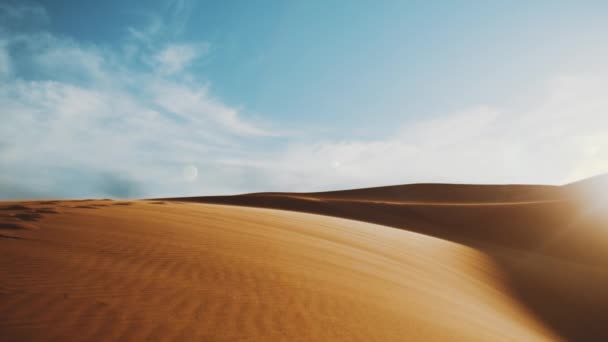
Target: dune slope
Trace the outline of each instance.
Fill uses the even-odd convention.
[[[559,337],[570,340],[608,340],[607,320],[608,300],[608,234],[608,180],[605,176],[561,187],[519,185],[495,186],[433,184],[420,184],[317,193],[262,193],[234,196],[184,198],[179,200],[271,208],[322,214],[389,226],[438,238],[472,248],[489,258],[504,275],[504,283],[512,295],[549,329]]]
[[[364,222],[300,213],[254,208],[161,201],[49,201],[0,204],[0,340],[259,340],[311,341],[334,340],[356,341],[451,340],[553,340],[559,338],[513,294],[509,272],[496,258],[473,247],[417,233]],[[521,268],[533,268],[541,264],[528,263],[510,249],[506,256],[522,262]]]

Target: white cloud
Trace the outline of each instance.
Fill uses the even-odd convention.
[[[603,92],[608,86],[608,74],[598,74],[594,76],[561,76],[550,83],[544,97],[538,99],[536,106],[526,111],[482,106],[408,124],[390,137],[368,141],[348,140],[290,144],[280,155],[247,161],[241,160],[226,160],[227,164],[251,169],[268,176],[272,190],[305,191],[420,182],[509,183],[542,183],[561,184],[608,171],[608,99]]]
[[[66,37],[59,37],[44,31],[28,32],[17,31],[9,36],[0,47],[0,75],[12,71],[12,63],[31,73],[27,80],[21,73],[14,73],[8,81],[0,83],[0,168],[7,171],[0,176],[0,194],[7,186],[29,196],[33,193],[78,196],[154,196],[181,193],[195,194],[213,189],[213,181],[221,178],[220,170],[184,180],[182,171],[185,166],[194,164],[209,167],[219,155],[226,155],[241,139],[266,133],[255,124],[243,119],[239,111],[211,95],[208,84],[201,84],[184,72],[191,62],[205,52],[206,44],[171,43],[163,50],[155,50],[156,43],[135,48],[129,56],[124,50],[115,50],[90,44],[83,44]],[[133,64],[133,59],[150,61],[159,56],[157,68],[148,68],[140,63]],[[12,49],[22,54],[12,59],[9,53]],[[121,192],[118,185],[128,188],[130,192]],[[140,188],[128,184],[147,184]]]
[[[189,17],[193,11],[193,9],[195,2],[194,0],[172,0],[167,2],[167,9],[169,17],[168,19],[172,24],[172,30],[174,34],[178,34],[182,33],[186,25],[189,21]]]
[[[201,56],[201,55],[206,53],[208,49],[208,45],[204,44],[171,44],[159,52],[155,57],[158,68],[165,74],[174,74],[182,71],[188,67],[193,61]]]
[[[262,129],[240,119],[236,109],[225,105],[225,104],[209,95],[207,87],[202,87],[192,88],[186,85],[168,82],[165,81],[154,84],[150,87],[151,94],[157,104],[165,110],[186,119],[190,122],[202,124],[214,123],[218,124],[234,134],[241,135],[269,135],[270,133]]]
[[[0,194],[6,196],[43,196],[170,196],[273,190],[304,191],[417,182],[532,183],[560,183],[608,171],[608,98],[604,93],[608,86],[608,74],[560,76],[548,84],[545,95],[538,98],[535,105],[527,110],[481,105],[455,112],[450,110],[437,116],[402,125],[392,135],[371,140],[319,140],[313,135],[297,140],[275,134],[244,118],[241,111],[211,94],[210,85],[198,82],[186,72],[195,60],[208,52],[208,46],[177,41],[164,42],[157,39],[163,29],[162,21],[154,21],[150,27],[140,30],[132,29],[125,46],[115,50],[56,36],[44,31],[13,33],[0,41],[0,76],[8,80],[0,83]],[[35,70],[36,77],[25,78],[18,71]],[[182,14],[184,6],[177,1],[175,10]],[[20,47],[20,57],[11,53],[14,47]],[[42,9],[30,13],[44,13]]]
[[[13,176],[10,180],[13,185],[31,185],[33,177],[45,180],[34,182],[39,191],[86,196],[73,188],[57,189],[58,185],[67,185],[58,182],[56,173],[75,172],[78,179],[91,174],[105,173],[120,175],[123,179],[146,185],[138,196],[182,193],[201,193],[197,187],[212,181],[216,174],[195,184],[193,179],[188,179],[189,183],[183,182],[182,166],[201,161],[206,165],[213,164],[214,159],[229,152],[231,139],[226,130],[217,132],[218,126],[208,122],[195,120],[186,115],[183,120],[176,120],[156,110],[153,103],[143,102],[136,96],[99,89],[90,89],[55,81],[19,81],[0,87],[0,101],[3,105],[0,132],[0,163],[7,172],[4,177]],[[118,195],[104,193],[97,189],[81,189],[95,196]]]

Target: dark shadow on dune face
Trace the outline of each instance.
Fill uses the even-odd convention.
[[[492,195],[489,186],[477,194],[478,186],[451,186],[448,203],[438,204],[441,194],[425,194],[425,189],[418,186],[413,194],[399,194],[392,188],[387,200],[396,201],[400,199],[405,203],[383,202],[382,192],[373,191],[373,201],[365,201],[361,190],[352,195],[347,192],[323,193],[319,196],[312,194],[255,194],[236,196],[181,198],[175,200],[281,209],[333,216],[385,225],[433,236],[472,247],[492,257],[505,273],[512,291],[525,306],[557,334],[568,340],[587,341],[608,340],[608,290],[608,228],[608,213],[597,211],[589,212],[589,204],[582,202],[574,190],[564,187],[517,186],[515,190],[503,187],[498,188],[499,193]],[[425,201],[415,202],[419,193]],[[426,189],[437,192],[434,185]],[[473,204],[482,200],[487,202]]]
[[[27,202],[27,204],[15,204],[0,206],[0,229],[16,231],[19,230],[30,230],[40,228],[33,222],[37,222],[44,218],[44,215],[49,214],[56,214],[60,213],[53,207],[36,207],[37,202]],[[9,236],[12,238],[21,238],[19,237]]]
[[[34,210],[38,213],[45,214],[57,214],[59,213],[56,209],[52,208],[38,208]]]
[[[117,203],[113,203],[112,205],[119,206],[129,206],[133,204],[132,202],[115,202]]]
[[[77,205],[79,206],[75,206],[74,208],[85,209],[99,209],[98,207],[91,205]]]
[[[27,229],[26,227],[21,224],[17,223],[9,222],[0,222],[0,229],[13,230],[23,230]]]
[[[43,205],[53,205],[61,203],[58,201],[51,200],[49,201],[41,201],[37,202],[38,204]]]
[[[548,258],[544,259],[536,254],[518,256],[509,251],[501,252],[482,250],[494,258],[508,277],[509,286],[523,304],[549,327],[566,340],[573,341],[604,341],[608,340],[606,311],[608,310],[608,297],[605,290],[608,286],[608,275],[606,271],[606,266],[592,266],[581,263],[574,263],[554,258]]]
[[[23,205],[10,205],[6,206],[0,207],[0,210],[7,211],[28,211],[32,209],[28,207]]]
[[[375,200],[405,202],[412,201],[427,203],[445,202],[456,203],[495,203],[523,201],[539,201],[556,198],[563,191],[560,187],[550,186],[506,185],[472,185],[450,184],[410,184],[358,189],[296,194],[289,194],[331,199],[345,197],[351,200],[362,199],[367,201]]]
[[[26,240],[25,238],[21,237],[8,235],[2,234],[0,234],[0,238],[6,239],[19,240]]]
[[[31,222],[40,220],[42,217],[42,215],[38,213],[34,212],[25,212],[23,213],[19,213],[14,215],[14,217],[22,221],[29,221]]]

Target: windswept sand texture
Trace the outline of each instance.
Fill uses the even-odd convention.
[[[0,203],[0,340],[197,340],[374,341],[435,340],[525,341],[569,339],[576,340],[600,340],[608,338],[606,315],[608,308],[608,233],[605,209],[584,202],[580,184],[567,187],[418,185],[311,194],[270,194],[145,201],[56,201]],[[229,204],[281,209],[249,208]],[[190,203],[185,200],[220,204]]]

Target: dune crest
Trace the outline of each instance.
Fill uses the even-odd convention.
[[[515,298],[557,335],[569,340],[608,340],[605,315],[608,310],[608,263],[608,212],[604,194],[608,193],[608,176],[600,176],[563,186],[508,185],[417,184],[314,193],[258,193],[245,195],[183,198],[178,200],[187,201],[270,208],[321,214],[384,225],[439,238],[473,248],[489,257],[505,275],[505,282]]]
[[[608,306],[607,237],[605,213],[584,202],[580,184],[561,187],[418,185],[306,194],[269,193],[234,196],[132,201],[95,200],[10,202],[0,203],[0,331],[7,340],[307,340],[382,341],[423,340],[536,341],[605,339],[604,314]]]

